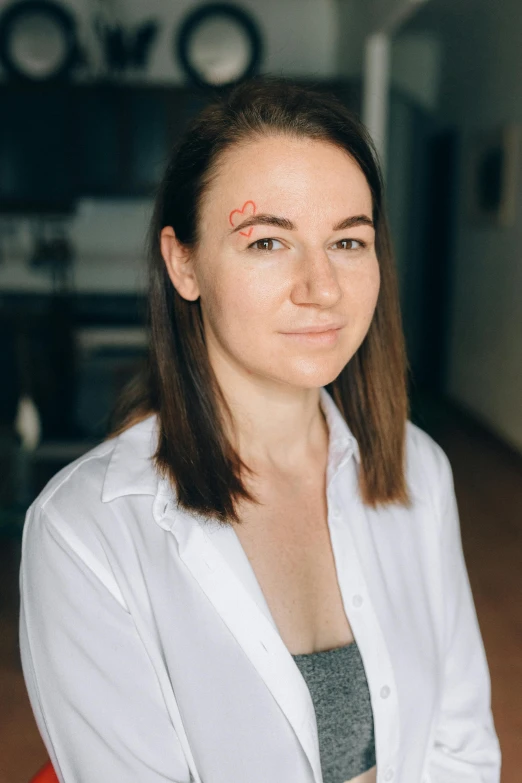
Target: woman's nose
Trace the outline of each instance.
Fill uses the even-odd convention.
[[[313,303],[328,306],[334,304],[342,296],[335,266],[325,251],[309,251],[300,258],[296,270],[292,299],[296,304]]]

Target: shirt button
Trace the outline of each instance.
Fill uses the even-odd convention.
[[[385,685],[381,688],[380,694],[383,699],[386,699],[390,694],[390,690],[389,686]],[[388,780],[391,778],[384,778]]]
[[[392,768],[388,767],[385,772],[384,775],[384,780],[387,781],[391,781],[394,776],[394,771]]]
[[[357,594],[352,597],[352,603],[354,607],[359,607],[363,604],[363,599],[361,595]]]
[[[340,508],[336,505],[335,504],[332,508],[332,514],[334,518],[339,518],[341,514]]]

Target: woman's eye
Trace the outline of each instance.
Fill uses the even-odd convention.
[[[254,241],[249,247],[256,250],[266,251],[270,251],[274,249],[274,243],[279,243],[281,246],[282,244],[280,241],[272,238],[265,238]]]
[[[340,245],[339,244],[345,243],[345,246],[340,249],[353,250],[357,250],[364,247],[365,243],[359,240],[353,239],[343,239],[334,244]]]

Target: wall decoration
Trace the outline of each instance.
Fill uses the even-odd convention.
[[[0,18],[0,61],[10,77],[35,82],[55,80],[67,77],[75,66],[83,62],[77,39],[75,18],[65,7],[51,0],[25,0],[8,6]]]
[[[262,55],[262,39],[260,31],[254,19],[242,9],[229,3],[209,3],[201,6],[189,14],[182,23],[174,41],[174,51],[184,71],[192,81],[200,86],[218,88],[227,87],[255,74],[258,70]]]
[[[501,227],[512,226],[516,217],[517,195],[519,176],[521,137],[521,125],[514,123],[510,123],[492,131],[476,134],[470,146],[466,180],[468,211],[469,218],[474,222],[488,223]]]
[[[130,68],[145,69],[151,53],[151,48],[158,33],[159,25],[156,21],[149,20],[132,29],[128,28],[121,24],[106,24],[98,17],[94,23],[95,30],[101,43],[107,71],[111,73],[122,73]]]

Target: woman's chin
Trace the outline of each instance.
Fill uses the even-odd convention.
[[[284,372],[278,373],[280,380],[288,385],[303,388],[316,388],[325,386],[334,381],[338,376],[345,365],[338,362],[324,362],[320,364],[316,362],[307,361],[309,362],[301,362],[296,366],[285,366]]]

